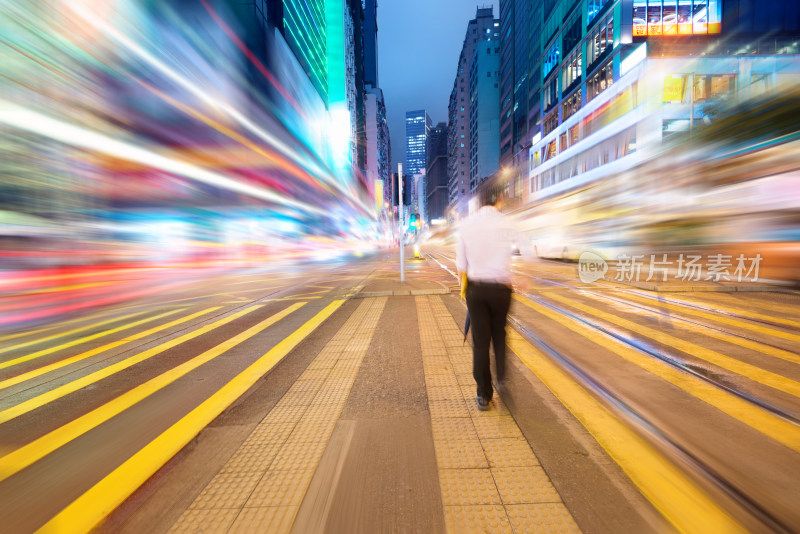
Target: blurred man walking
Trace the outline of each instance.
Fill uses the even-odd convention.
[[[511,298],[511,259],[514,231],[498,208],[500,199],[488,191],[484,196],[481,209],[461,223],[457,248],[456,261],[462,285],[462,296],[465,296],[472,327],[473,343],[473,374],[477,387],[477,405],[480,410],[487,410],[493,394],[489,346],[493,343],[498,381],[503,382],[505,366],[505,326]]]

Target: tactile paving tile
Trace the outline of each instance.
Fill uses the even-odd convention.
[[[189,507],[193,509],[216,508],[239,508],[245,503],[263,475],[263,472],[251,473],[226,473],[218,473]]]
[[[431,402],[439,400],[445,400],[458,399],[463,400],[461,389],[458,387],[431,387],[427,389],[428,401]]]
[[[458,384],[463,385],[475,385],[475,380],[471,372],[467,373],[455,374]]]
[[[324,379],[330,374],[331,370],[329,369],[308,369],[304,371],[298,379],[298,382],[310,381],[319,380],[320,382],[324,382]]]
[[[465,397],[469,411],[472,416],[509,416],[511,415],[508,409],[500,397],[497,393],[494,394],[490,402],[490,409],[486,411],[479,410],[475,401],[476,395],[473,387],[473,389],[471,397]]]
[[[292,406],[305,406],[309,405],[317,394],[317,391],[313,389],[309,389],[304,391],[289,391],[281,398],[280,402]]]
[[[491,470],[504,504],[513,504],[553,502],[561,502],[560,498],[543,469],[538,466],[530,466],[526,467],[499,467]]]
[[[545,532],[555,534],[582,534],[580,529],[565,506],[561,503],[541,503],[537,504],[529,504],[509,505],[505,508],[512,526],[517,532]]]
[[[271,423],[299,421],[301,419],[308,407],[305,405],[295,405],[288,402],[284,403],[280,402],[270,411],[265,420]]]
[[[298,471],[315,468],[322,454],[327,443],[326,441],[292,441],[290,437],[276,456],[270,467],[270,471]]]
[[[298,421],[292,421],[274,422],[265,419],[257,425],[255,429],[245,441],[242,446],[248,446],[252,444],[259,444],[264,445],[269,444],[282,443],[290,434],[296,425]]]
[[[292,443],[299,443],[327,441],[332,433],[337,419],[314,418],[312,419],[300,421],[287,440],[287,444]]]
[[[480,439],[501,438],[523,438],[521,433],[512,416],[488,416],[482,417],[482,411],[479,416],[473,417],[473,423]]]
[[[233,523],[239,513],[239,509],[190,509],[185,511],[176,523],[169,529],[169,534],[179,534],[190,533],[194,534],[199,532],[213,534],[225,534]]]
[[[240,447],[222,468],[221,473],[262,473],[266,471],[280,450],[278,443],[269,445],[259,444],[244,445]]]
[[[489,466],[480,441],[476,440],[460,440],[456,441],[434,441],[437,461],[439,469],[457,469],[480,468],[488,468]]]
[[[538,460],[525,439],[513,438],[497,438],[493,439],[486,439],[480,440],[489,462],[490,467],[494,468],[499,467],[510,467],[533,466],[539,465]]]
[[[445,506],[445,517],[446,529],[449,534],[501,534],[505,533],[512,534],[513,530],[503,507],[498,505],[473,505],[471,506]],[[534,532],[532,531],[518,531],[522,532]]]
[[[277,534],[290,533],[294,519],[299,509],[299,506],[271,506],[267,507],[243,508],[228,532],[228,534],[241,534],[264,533]]]
[[[440,418],[431,420],[432,429],[434,440],[452,441],[463,440],[470,440],[479,439],[471,418],[466,418]]]
[[[423,361],[424,372],[426,375],[449,374],[455,374],[452,364],[441,362],[432,363]]]
[[[304,496],[313,475],[314,469],[296,470],[267,471],[262,479],[255,488],[244,507],[281,506],[299,506]]]
[[[427,387],[441,387],[458,386],[459,383],[455,375],[451,374],[447,375],[426,375],[425,378]]]
[[[442,501],[445,506],[450,505],[501,504],[502,503],[489,468],[483,469],[440,469],[439,473]]]
[[[432,418],[461,417],[469,417],[469,411],[463,399],[435,400],[429,400],[429,409]]]

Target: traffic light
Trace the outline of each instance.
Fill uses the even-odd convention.
[[[416,230],[418,226],[417,219],[417,214],[413,212],[410,216],[409,223],[409,227],[412,231],[416,231]]]
[[[411,177],[404,174],[403,177],[403,205],[410,205],[411,195]],[[392,176],[393,200],[393,207],[398,205],[398,193],[399,186],[397,178],[397,173],[393,173]]]

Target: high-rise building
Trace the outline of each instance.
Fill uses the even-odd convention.
[[[539,71],[540,44],[541,38],[540,31],[543,3],[548,5],[544,9],[552,9],[557,3],[552,0],[500,0],[501,41],[500,76],[501,101],[500,106],[500,164],[516,174],[525,166],[531,138],[538,129],[541,82]]]
[[[327,0],[267,0],[268,19],[281,33],[292,51],[324,101],[328,101],[328,79],[329,67],[327,33],[326,6]],[[256,10],[259,3],[255,2],[253,6]]]
[[[366,84],[370,84],[374,87],[380,87],[378,79],[378,75],[377,20],[377,0],[364,0],[364,28],[363,32],[364,50],[364,58],[365,74],[364,79]]]
[[[475,18],[469,21],[458,62],[456,75],[450,97],[448,109],[448,187],[449,205],[462,215],[466,212],[466,201],[469,195],[470,177],[470,135],[469,124],[470,116],[469,87],[469,77],[476,46],[488,38],[499,38],[500,22],[493,15],[493,8],[477,8]]]
[[[499,38],[489,37],[476,45],[470,68],[469,87],[469,140],[470,162],[470,193],[474,192],[478,185],[497,170],[499,159]]]
[[[430,136],[428,159],[426,174],[427,182],[426,187],[428,224],[435,219],[441,219],[445,217],[448,201],[447,146],[448,128],[446,123],[441,122],[431,129]]]
[[[390,145],[388,124],[386,118],[386,110],[382,90],[368,85],[366,92],[366,174],[367,184],[371,194],[374,195],[379,189],[384,198],[376,199],[377,208],[381,209],[384,202],[388,202],[391,198],[392,185],[389,180],[390,172]]]
[[[409,175],[418,174],[424,174],[426,168],[427,158],[428,140],[432,122],[426,111],[424,110],[407,111],[405,116],[406,140],[406,164],[404,168],[404,173]]]
[[[749,0],[595,0],[579,3],[563,0],[543,2],[542,20],[533,39],[540,39],[541,51],[534,73],[541,78],[541,132],[532,134],[528,162],[528,181],[522,195],[525,202],[541,202],[629,175],[634,181],[646,178],[628,171],[647,159],[664,140],[687,134],[714,122],[714,115],[726,102],[775,90],[781,86],[800,83],[800,7],[796,0],[775,0],[755,5]]]

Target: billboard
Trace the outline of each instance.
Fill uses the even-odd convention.
[[[633,37],[694,35],[721,34],[722,0],[633,0]]]

